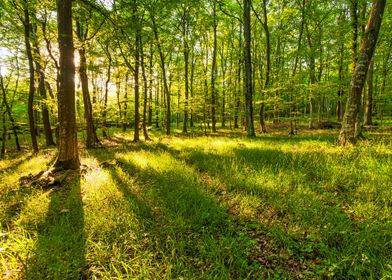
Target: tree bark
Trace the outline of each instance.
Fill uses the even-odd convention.
[[[368,86],[368,89],[366,99],[366,103],[365,118],[364,116],[365,121],[365,125],[372,125],[373,102],[373,80],[374,64],[372,61],[369,66],[368,78],[367,82]]]
[[[244,78],[245,86],[245,101],[246,119],[247,137],[254,137],[255,135],[253,115],[253,104],[252,100],[253,96],[252,79],[251,51],[251,33],[250,16],[251,0],[243,0],[243,11],[244,33],[244,45],[245,73],[245,80]]]
[[[4,85],[4,81],[2,76],[0,74],[0,86],[2,93],[2,103],[5,107],[6,112],[3,113],[3,119],[5,122],[5,113],[7,113],[10,121],[15,139],[15,143],[17,151],[20,151],[21,149],[17,132],[16,124],[12,113],[12,109],[9,103],[8,102],[6,93],[6,89]],[[4,122],[4,129],[6,130],[6,125]],[[5,138],[3,137],[4,144],[5,146]]]
[[[158,30],[155,20],[154,16],[151,16],[152,21],[153,25],[153,30],[159,54],[162,73],[163,78],[164,94],[166,98],[166,135],[170,135],[171,129],[171,113],[170,94],[168,85],[167,80],[166,70],[165,57],[162,48],[161,43],[159,39]]]
[[[357,44],[358,38],[358,0],[351,0],[350,3],[350,14],[351,16],[352,34],[351,49],[353,65],[352,67],[352,71],[354,72],[356,67],[358,51],[357,52],[358,46],[357,48],[358,42]]]
[[[135,27],[137,28],[136,34],[135,49],[135,56],[134,77],[134,87],[135,99],[134,104],[135,118],[134,137],[133,142],[137,142],[140,141],[139,130],[140,119],[139,106],[139,96],[140,98],[139,91],[140,87],[139,86],[139,68],[140,60],[139,62],[140,56],[140,42],[141,38],[139,27]]]
[[[75,78],[74,51],[73,41],[72,18],[72,0],[57,0],[58,35],[60,59],[59,61],[60,69],[60,86],[58,94],[58,108],[59,132],[58,155],[54,165],[55,169],[79,169],[80,165],[78,152],[76,119],[75,102]]]
[[[343,112],[342,107],[342,98],[344,94],[343,83],[343,69],[344,49],[344,44],[342,39],[342,41],[339,53],[339,83],[338,97],[336,109],[337,120],[340,122],[342,119]]]
[[[94,124],[93,118],[91,98],[90,97],[88,85],[87,66],[86,50],[83,44],[86,38],[85,30],[84,32],[82,24],[79,20],[76,22],[77,28],[77,35],[80,42],[82,44],[78,51],[80,60],[79,71],[80,78],[83,98],[84,110],[84,116],[86,123],[86,131],[87,135],[86,140],[86,148],[92,148],[100,142],[97,136],[96,131]]]
[[[1,109],[2,121],[2,144],[0,154],[0,158],[4,158],[5,154],[6,140],[7,129],[6,122],[6,112],[3,112]],[[2,110],[2,107],[1,108]]]
[[[308,43],[309,47],[309,54],[308,54],[310,74],[309,81],[309,121],[308,128],[313,130],[314,126],[314,107],[315,103],[314,96],[314,90],[316,82],[316,75],[314,51],[314,48],[310,32],[310,31],[307,24],[306,26]]]
[[[185,69],[185,91],[184,110],[183,124],[182,131],[183,133],[187,133],[188,114],[189,98],[189,53],[188,34],[188,11],[184,7],[183,24],[182,28],[183,34],[183,44],[184,50],[183,50]]]
[[[151,140],[149,137],[147,129],[147,113],[148,93],[148,81],[145,69],[144,58],[144,53],[143,44],[141,36],[139,36],[140,51],[141,59],[141,65],[143,81],[143,107],[142,124],[143,134],[145,141]]]
[[[264,101],[265,95],[265,91],[268,90],[270,82],[271,59],[271,52],[270,33],[268,23],[267,9],[267,5],[266,0],[263,0],[263,22],[262,24],[265,32],[266,40],[266,59],[265,80],[264,87],[262,91],[262,98],[259,111],[260,129],[262,133],[267,133],[266,125],[265,120],[265,105]]]
[[[35,58],[35,64],[36,68],[35,69],[38,75],[38,89],[40,93],[42,99],[41,103],[42,115],[42,119],[43,121],[45,138],[46,146],[54,146],[55,144],[53,138],[52,131],[50,123],[49,112],[47,104],[47,97],[45,83],[45,74],[40,61],[41,60],[41,56],[37,40],[34,40],[34,49],[33,47]]]
[[[107,131],[107,107],[108,97],[109,85],[111,78],[111,70],[112,58],[109,49],[109,45],[108,47],[107,45],[105,50],[108,60],[108,66],[106,75],[105,88],[104,101],[102,115],[102,133],[103,137],[107,137],[108,136]]]
[[[339,144],[344,145],[351,142],[355,142],[360,134],[361,130],[360,125],[357,121],[362,92],[370,62],[374,53],[385,7],[386,0],[374,0],[371,12],[370,13],[364,36],[362,41],[360,53],[352,78],[350,88],[346,109],[343,119],[342,126],[339,136]]]
[[[127,119],[128,101],[128,78],[129,72],[127,71],[125,75],[125,82],[124,99],[124,103],[122,116],[121,120],[122,124],[122,131],[125,132],[127,127],[128,122]]]
[[[153,89],[153,55],[154,55],[152,43],[150,45],[149,68],[149,90],[148,109],[148,126],[152,126],[153,110],[152,105],[153,99],[152,95]]]
[[[28,9],[26,0],[24,0],[24,37],[25,41],[26,53],[28,58],[29,72],[29,84],[28,107],[28,112],[30,131],[31,138],[33,150],[34,153],[38,153],[38,149],[37,134],[35,125],[34,114],[34,109],[33,107],[34,103],[35,83],[33,58],[32,53],[30,41],[32,27],[30,23],[30,17]]]
[[[213,46],[212,59],[211,80],[211,114],[212,128],[212,132],[216,132],[216,91],[215,84],[217,69],[217,32],[216,11],[216,2],[217,1],[213,0]]]

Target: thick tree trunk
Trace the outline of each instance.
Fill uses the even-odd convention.
[[[361,130],[360,125],[357,123],[357,119],[359,111],[359,107],[361,102],[361,96],[370,62],[374,53],[385,7],[386,0],[374,0],[372,9],[370,13],[364,36],[362,41],[360,53],[352,78],[350,88],[346,109],[343,119],[342,126],[339,136],[339,143],[343,145],[356,140],[360,134]]]
[[[245,103],[246,119],[247,137],[254,137],[255,135],[253,115],[253,104],[252,100],[253,96],[252,79],[251,51],[251,33],[250,16],[251,0],[243,0],[243,11],[244,33],[244,45],[245,73],[244,77],[245,87]]]
[[[58,155],[54,165],[55,168],[60,169],[79,169],[80,165],[78,153],[76,117],[75,106],[75,76],[74,53],[73,39],[72,20],[72,0],[57,0],[58,35],[60,58],[60,86],[58,94],[58,110],[59,128]]]
[[[28,58],[29,72],[29,84],[28,107],[28,112],[30,131],[31,138],[33,150],[34,153],[38,153],[37,131],[36,130],[34,118],[34,109],[33,107],[34,103],[35,83],[33,59],[30,41],[31,30],[30,17],[28,9],[26,0],[25,0],[24,15],[24,37],[25,41],[26,53]]]

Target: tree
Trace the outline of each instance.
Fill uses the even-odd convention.
[[[44,132],[45,136],[46,146],[51,146],[55,145],[53,138],[49,115],[49,111],[47,103],[46,80],[44,69],[42,65],[42,59],[39,47],[39,44],[37,36],[37,26],[35,25],[32,29],[34,37],[33,42],[33,50],[35,66],[35,70],[38,75],[38,89],[40,93],[42,100],[41,111],[42,109],[42,117],[44,128]]]
[[[374,53],[385,7],[386,0],[374,0],[372,8],[363,38],[360,51],[352,77],[348,99],[345,113],[343,118],[342,127],[339,136],[339,144],[344,145],[357,140],[361,132],[361,128],[357,121],[361,100],[361,96],[366,77],[372,57]]]
[[[60,73],[59,77],[60,81],[60,86],[58,94],[58,114],[59,126],[58,155],[54,165],[55,169],[78,169],[80,165],[78,153],[77,134],[75,103],[75,73],[74,54],[72,22],[72,0],[57,0],[57,18],[58,36],[60,59],[59,58]]]
[[[34,68],[34,64],[32,52],[31,47],[31,40],[32,26],[30,22],[30,16],[28,4],[26,0],[24,0],[24,7],[23,5],[24,13],[24,18],[23,22],[24,28],[24,33],[26,52],[28,58],[29,68],[29,86],[28,107],[28,111],[30,131],[31,139],[34,153],[38,153],[37,131],[36,130],[34,116],[34,110],[33,106],[34,104],[35,82],[34,72],[35,72]]]
[[[216,133],[216,87],[215,83],[217,72],[217,32],[216,1],[214,0],[213,0],[212,6],[213,4],[213,44],[212,59],[211,80],[211,109],[212,127],[212,131]]]
[[[243,0],[243,14],[244,36],[244,53],[245,67],[244,72],[245,72],[244,76],[245,90],[245,105],[246,123],[247,133],[248,137],[254,137],[255,135],[253,115],[253,104],[252,99],[253,95],[252,78],[251,50],[251,31],[250,20],[251,0]]]
[[[87,133],[86,142],[86,148],[92,148],[100,142],[97,136],[95,126],[94,126],[92,105],[89,92],[87,70],[87,66],[86,47],[88,24],[83,22],[83,15],[80,15],[76,22],[76,33],[80,43],[80,46],[78,50],[80,60],[79,71],[80,79],[81,83],[83,100],[84,108],[84,116],[86,123],[86,135]],[[81,8],[79,12],[81,13]]]

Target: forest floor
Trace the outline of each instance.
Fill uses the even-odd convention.
[[[278,130],[249,140],[239,133],[234,134],[224,133],[214,136],[177,136],[167,137],[152,132],[153,142],[132,144],[130,134],[114,133],[112,137],[103,141],[103,147],[91,150],[81,149],[82,174],[70,174],[66,179],[49,189],[24,183],[19,178],[49,168],[55,154],[55,149],[42,150],[36,157],[25,151],[0,162],[0,277],[4,279],[266,279],[316,279],[325,278],[348,279],[392,279],[392,134],[390,130],[372,129],[366,134],[367,139],[356,145],[344,148],[336,145],[337,130],[302,130],[299,135],[290,137]]]

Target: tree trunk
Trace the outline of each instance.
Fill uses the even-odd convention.
[[[47,104],[47,97],[45,83],[45,74],[40,62],[41,61],[41,57],[37,40],[34,40],[34,49],[33,47],[35,57],[35,61],[36,69],[35,69],[38,74],[39,79],[38,80],[38,87],[42,100],[41,104],[42,114],[42,118],[44,127],[44,131],[46,146],[54,146],[55,144],[53,138],[52,131],[50,123],[49,112]]]
[[[6,112],[3,112],[1,109],[2,121],[2,126],[3,130],[2,131],[2,143],[0,155],[0,158],[4,158],[5,154],[6,140],[7,129],[6,122]],[[1,108],[2,110],[2,107]]]
[[[252,100],[253,96],[252,79],[251,51],[251,33],[250,16],[251,0],[243,0],[243,11],[244,33],[244,45],[245,73],[244,79],[245,85],[245,101],[246,119],[247,137],[254,137],[255,135],[253,116],[253,104]]]
[[[314,48],[310,32],[308,26],[306,25],[308,43],[309,47],[309,63],[310,75],[309,82],[310,80],[309,89],[309,121],[308,128],[313,130],[314,126],[314,109],[315,105],[314,94],[314,90],[316,82],[315,63],[314,52],[313,54]]]
[[[372,61],[369,66],[368,79],[367,83],[368,85],[368,89],[366,99],[366,103],[365,118],[364,116],[365,121],[365,125],[372,125],[373,101],[373,80],[374,64]]]
[[[221,127],[224,128],[226,127],[226,82],[227,62],[227,58],[225,55],[225,42],[222,42],[222,44],[220,52],[221,68],[222,82],[221,87],[222,85],[222,93],[221,112]]]
[[[60,86],[58,94],[58,110],[59,128],[58,155],[54,165],[55,168],[60,169],[79,169],[80,164],[78,155],[77,134],[75,103],[75,76],[74,53],[73,39],[72,20],[72,0],[57,0],[58,35],[60,59]]]
[[[352,78],[350,88],[346,109],[343,119],[342,126],[339,136],[339,142],[341,145],[345,145],[350,142],[354,142],[360,134],[360,126],[357,122],[362,92],[370,62],[373,56],[376,45],[384,11],[386,0],[374,0],[371,12],[370,13],[365,33],[362,41],[360,53]]]
[[[92,110],[92,106],[88,87],[87,64],[86,52],[85,48],[83,44],[86,38],[86,35],[82,27],[82,23],[79,21],[76,22],[77,28],[77,35],[82,45],[78,50],[79,54],[80,61],[79,72],[81,84],[83,98],[84,110],[84,116],[86,123],[86,129],[87,135],[86,144],[86,148],[92,148],[99,143],[99,139],[98,139],[94,125]]]
[[[121,121],[122,123],[122,131],[125,132],[127,127],[128,122],[127,119],[128,101],[128,77],[129,73],[127,70],[125,77],[125,81],[124,98],[124,103],[122,117]]]
[[[123,114],[122,109],[120,96],[121,92],[121,85],[120,74],[120,70],[118,66],[118,73],[116,76],[115,81],[116,79],[115,85],[116,83],[116,93],[118,110],[117,127],[120,127],[120,124],[122,127],[122,118]]]
[[[103,137],[107,137],[108,136],[107,129],[107,107],[108,97],[109,85],[111,78],[111,70],[112,58],[110,53],[109,46],[108,47],[107,45],[105,50],[108,60],[108,65],[106,77],[105,86],[104,102],[103,106],[102,117],[102,135]]]
[[[134,137],[133,142],[137,142],[140,141],[139,132],[140,117],[139,108],[139,88],[140,90],[139,83],[139,67],[140,61],[139,63],[140,55],[140,42],[141,38],[139,27],[135,27],[137,28],[136,34],[135,49],[135,58],[134,79],[134,87],[135,99],[134,104],[135,118]]]
[[[217,64],[216,60],[217,54],[217,32],[216,11],[216,2],[217,1],[213,0],[213,46],[212,59],[211,80],[211,114],[212,128],[212,132],[216,132],[216,91],[215,84],[217,69]]]
[[[33,109],[34,101],[35,83],[34,70],[33,59],[30,41],[31,29],[30,18],[26,0],[25,0],[24,14],[24,37],[25,41],[26,53],[28,58],[29,72],[29,84],[28,107],[28,112],[30,131],[31,138],[33,150],[34,153],[38,153],[37,131],[36,130],[34,118],[34,107]]]
[[[159,38],[157,26],[155,20],[155,19],[152,15],[151,17],[153,25],[153,30],[158,50],[159,54],[161,67],[163,78],[164,90],[164,94],[166,98],[166,135],[170,135],[171,129],[171,113],[170,94],[167,81],[166,70],[165,59],[161,44]]]
[[[344,50],[344,46],[343,41],[342,41],[339,53],[339,84],[338,97],[336,110],[337,120],[340,122],[342,119],[342,106],[342,98],[344,94],[343,85],[343,68]]]
[[[150,47],[149,66],[149,90],[148,109],[148,126],[151,126],[152,124],[153,112],[152,105],[153,99],[152,95],[153,89],[153,53],[154,55],[152,44],[151,42]]]
[[[196,64],[194,56],[194,52],[192,52],[191,64],[191,68],[190,85],[190,98],[191,96],[190,105],[190,123],[189,125],[191,128],[194,127],[194,122],[193,105],[194,87],[194,82],[195,64]]]
[[[143,82],[143,109],[142,124],[143,134],[145,141],[151,140],[148,135],[147,126],[147,113],[148,93],[148,80],[146,74],[144,60],[144,54],[142,38],[143,37],[139,36],[140,51],[141,59],[141,63]]]
[[[189,52],[188,37],[187,39],[188,33],[188,27],[187,20],[188,16],[187,12],[184,7],[183,31],[183,44],[184,49],[183,52],[184,56],[185,72],[185,91],[184,110],[184,114],[182,131],[183,133],[187,133],[188,114],[189,94]]]
[[[352,59],[353,63],[352,70],[354,73],[357,61],[357,56],[358,42],[357,44],[358,38],[358,0],[351,0],[350,3],[350,14],[351,16],[352,34],[351,51],[352,55]]]
[[[19,142],[15,120],[14,120],[11,107],[8,102],[7,100],[6,89],[4,85],[3,77],[0,74],[0,86],[2,93],[2,102],[5,107],[6,112],[4,112],[4,114],[7,113],[10,121],[15,139],[15,143],[17,151],[20,151],[21,149]],[[4,123],[4,128],[6,131],[6,127]],[[3,138],[3,141],[5,141],[5,138]],[[5,115],[2,117],[5,118]],[[4,119],[3,119],[4,121],[6,120]],[[6,144],[4,143],[3,143],[4,145]]]
[[[263,0],[263,27],[265,32],[266,40],[266,61],[265,80],[264,87],[262,91],[262,98],[260,106],[259,115],[260,125],[260,129],[262,133],[267,133],[267,131],[265,121],[265,105],[264,101],[265,95],[265,91],[268,90],[270,82],[271,57],[271,53],[270,34],[268,23],[267,9],[267,5],[266,0]]]
[[[391,47],[390,47],[387,55],[385,59],[384,59],[382,72],[381,91],[381,96],[380,113],[380,117],[381,123],[382,125],[384,114],[385,100],[386,82],[388,71],[388,63],[391,52]]]

